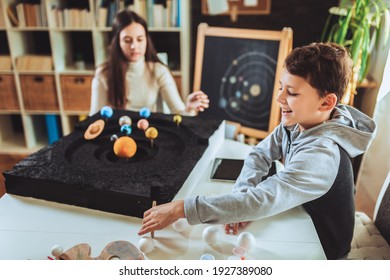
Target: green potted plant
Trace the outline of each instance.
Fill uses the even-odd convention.
[[[385,27],[381,26],[382,19],[382,15],[386,9],[386,5],[380,0],[341,0],[338,7],[332,7],[329,11],[330,13],[324,27],[321,39],[323,41],[334,42],[344,46],[349,50],[353,61],[353,75],[349,86],[343,98],[342,103],[347,104],[351,104],[353,100],[353,95],[356,91],[357,84],[362,82],[366,78],[370,59],[371,52],[379,34],[381,29],[387,30],[387,37],[389,33],[389,27]]]

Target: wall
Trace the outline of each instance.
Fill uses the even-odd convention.
[[[372,91],[363,93],[363,102],[362,111],[372,116],[377,124],[377,134],[370,147],[363,157],[356,184],[357,188],[357,196],[364,194],[367,200],[371,200],[375,204],[384,181],[390,169],[390,151],[389,146],[390,116],[389,112],[390,104],[390,80],[387,78],[390,77],[390,54],[389,56],[390,42],[389,37],[384,34],[381,34],[379,42],[372,57],[373,64],[370,68],[370,73],[378,83],[380,85],[379,89],[373,89]],[[387,14],[384,18],[388,27],[390,24],[390,12],[387,10]],[[373,215],[373,206],[369,214]],[[381,30],[384,32],[389,32],[389,30]]]
[[[193,69],[193,63],[195,55],[195,51],[197,30],[199,23],[204,22],[211,26],[224,27],[270,30],[282,30],[283,27],[291,27],[294,33],[293,38],[293,47],[301,46],[320,39],[324,24],[328,15],[328,11],[330,7],[338,5],[339,0],[329,0],[325,1],[321,0],[272,0],[271,7],[271,14],[267,15],[245,16],[239,15],[237,22],[232,23],[229,16],[206,16],[201,14],[201,0],[192,1],[191,17],[192,26],[191,30],[192,34],[191,50],[192,56],[192,65],[191,69]]]

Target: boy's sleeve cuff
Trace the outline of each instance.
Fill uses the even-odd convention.
[[[189,198],[184,200],[184,210],[186,217],[187,220],[190,225],[200,224],[202,223],[198,216],[197,211],[197,203],[198,197],[194,197],[196,198]]]

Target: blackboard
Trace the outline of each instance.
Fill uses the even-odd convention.
[[[279,107],[275,100],[283,62],[292,46],[292,32],[290,28],[285,28],[281,31],[269,31],[241,29],[210,27],[205,24],[201,24],[198,29],[194,79],[194,90],[203,90],[210,98],[210,108],[201,114],[207,117],[227,120],[240,124],[242,133],[252,137],[263,138],[277,126],[280,120],[280,114]]]

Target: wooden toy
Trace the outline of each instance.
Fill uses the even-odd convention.
[[[91,257],[91,248],[88,244],[84,243],[79,244],[74,246],[65,252],[59,255],[55,256],[55,259],[60,260],[123,260],[143,260],[144,258],[142,253],[136,246],[129,242],[125,241],[115,241],[108,244],[97,257]]]

